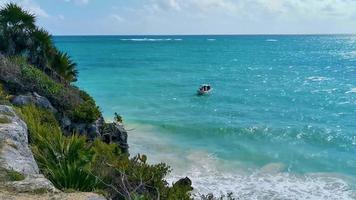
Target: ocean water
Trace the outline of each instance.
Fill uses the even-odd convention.
[[[356,199],[356,36],[351,35],[293,36],[262,35],[260,36],[90,36],[58,36],[54,38],[56,45],[61,49],[67,51],[78,64],[79,80],[76,84],[90,93],[95,99],[108,120],[112,119],[113,113],[118,111],[123,117],[129,130],[129,141],[131,154],[142,152],[146,153],[152,162],[168,162],[173,168],[173,172],[166,178],[170,182],[184,176],[192,177],[196,194],[212,192],[216,194],[231,192],[243,199]],[[201,83],[210,83],[214,89],[212,94],[207,96],[197,96],[196,91]]]

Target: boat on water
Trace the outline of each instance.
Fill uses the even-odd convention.
[[[211,93],[213,89],[209,84],[202,84],[197,91],[197,94],[200,95],[206,95]]]

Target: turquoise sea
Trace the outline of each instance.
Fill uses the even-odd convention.
[[[281,36],[275,35],[241,36],[55,36],[54,40],[59,48],[68,52],[78,64],[79,80],[76,84],[90,93],[96,100],[107,120],[111,120],[114,112],[120,113],[124,118],[129,134],[130,154],[145,152],[152,162],[168,162],[173,168],[172,174],[167,177],[168,182],[186,176],[192,177],[196,193],[208,193],[233,192],[243,199],[356,199],[356,35],[317,35]],[[215,90],[208,96],[197,96],[196,91],[201,83],[210,83]]]

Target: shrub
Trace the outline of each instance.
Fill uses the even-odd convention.
[[[170,171],[169,167],[163,163],[152,165],[146,163],[147,157],[143,155],[138,155],[130,160],[126,154],[122,153],[116,144],[109,145],[99,141],[95,141],[93,148],[96,153],[95,154],[91,167],[94,174],[100,178],[100,179],[110,198],[119,199],[166,199],[173,200],[178,199],[183,200],[187,200],[191,199],[188,192],[193,188],[177,184],[174,185],[170,188],[164,178]]]
[[[28,84],[27,87],[39,91],[45,96],[59,96],[59,93],[64,89],[62,85],[58,83],[53,80],[40,70],[30,65],[22,65],[21,68],[23,80]]]
[[[62,190],[72,189],[82,191],[93,191],[97,186],[97,179],[90,173],[88,168],[93,156],[93,152],[85,137],[74,135],[67,137],[63,136],[60,130],[58,123],[52,113],[34,106],[26,106],[19,109],[21,115],[29,127],[31,147],[37,162],[41,170],[50,181],[58,188]]]
[[[82,123],[91,123],[98,119],[100,117],[101,113],[98,107],[96,106],[94,101],[86,101],[82,103],[75,107],[73,111],[71,111],[69,115],[71,119],[75,122]]]
[[[46,74],[32,65],[28,64],[24,57],[16,56],[9,59],[3,58],[0,57],[0,69],[2,73],[0,73],[0,80],[7,82],[6,86],[15,93],[31,92],[35,92],[49,99],[54,107],[61,112],[66,114],[73,122],[87,123],[91,123],[100,117],[101,113],[95,102],[91,96],[75,87],[68,85],[64,85],[53,80]],[[19,71],[19,73],[14,75],[12,72],[16,72]],[[8,68],[12,68],[14,70],[9,70]],[[12,81],[12,85],[8,83]],[[1,99],[1,93],[0,95],[0,101]]]

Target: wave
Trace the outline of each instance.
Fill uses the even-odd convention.
[[[216,41],[216,39],[210,38],[208,38],[207,41]]]
[[[171,40],[177,41],[181,41],[184,39],[177,38],[171,39],[173,38],[130,38],[126,39],[119,39],[122,41],[136,41],[140,42],[145,41],[153,42],[158,41],[173,41]]]
[[[356,87],[354,88],[350,89],[352,90],[346,92],[346,94],[349,93],[356,93]]]
[[[173,170],[166,178],[168,183],[172,183],[183,177],[187,176],[192,179],[194,189],[193,195],[197,196],[204,194],[212,193],[217,196],[231,192],[238,198],[243,200],[254,199],[258,200],[269,199],[313,199],[317,200],[332,199],[336,199],[350,200],[356,198],[356,192],[347,181],[346,177],[339,175],[323,173],[312,173],[301,175],[287,172],[286,166],[280,163],[271,163],[259,168],[255,167],[251,168],[236,160],[219,159],[215,154],[199,149],[183,148],[179,145],[180,141],[166,133],[162,133],[156,129],[153,125],[131,124],[138,131],[130,135],[130,151],[131,155],[141,152],[147,153],[150,163],[157,163],[164,162],[171,166]]]
[[[336,200],[340,199],[347,200],[355,198],[356,193],[346,181],[336,175],[321,173],[302,175],[298,175],[279,171],[284,167],[278,163],[272,163],[254,172],[246,172],[235,170],[235,172],[221,170],[221,161],[204,152],[195,152],[187,156],[189,167],[185,172],[174,172],[168,179],[168,183],[185,176],[189,177],[193,180],[194,193],[195,195],[211,193],[218,196],[221,194],[232,192],[235,197],[243,200],[254,199],[258,200],[269,199],[282,199],[286,200],[303,199],[323,200],[325,199]]]
[[[310,76],[312,77],[307,77],[307,80],[314,81],[324,81],[331,80],[331,78],[329,78],[321,76]]]
[[[277,42],[279,40],[273,39],[267,39],[266,42]]]

